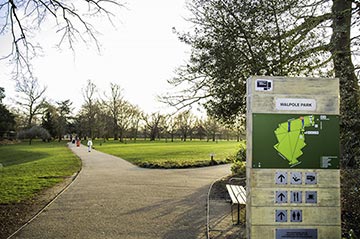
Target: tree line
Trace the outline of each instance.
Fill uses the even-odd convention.
[[[137,106],[124,99],[120,84],[110,83],[110,92],[99,95],[99,89],[90,79],[82,90],[83,103],[79,111],[75,115],[73,111],[72,102],[68,100],[53,102],[45,98],[46,87],[42,87],[36,79],[17,81],[16,91],[20,94],[15,103],[15,107],[9,110],[5,105],[1,103],[0,134],[0,139],[9,138],[23,138],[30,139],[30,143],[33,138],[41,138],[45,140],[56,139],[60,141],[67,135],[77,136],[81,138],[98,138],[118,140],[122,142],[142,138],[152,141],[161,139],[165,139],[170,141],[179,140],[185,141],[194,139],[215,141],[219,139],[235,139],[239,141],[245,131],[241,120],[232,126],[221,124],[213,117],[200,118],[187,109],[173,114],[162,114],[161,112],[145,113]],[[0,88],[1,101],[5,96],[5,88]]]

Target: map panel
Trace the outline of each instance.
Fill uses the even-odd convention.
[[[253,145],[252,168],[282,168],[335,169],[339,169],[339,117],[335,115],[298,114],[271,114],[253,113]]]

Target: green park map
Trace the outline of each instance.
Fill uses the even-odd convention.
[[[274,147],[285,159],[289,161],[289,165],[293,166],[299,163],[298,159],[302,154],[302,148],[306,147],[305,138],[305,128],[307,127],[314,126],[315,122],[314,121],[314,115],[308,116],[303,116],[296,119],[291,119],[286,122],[280,123],[278,128],[274,132],[278,141],[278,142]],[[318,132],[317,130],[313,132]]]
[[[253,116],[253,136],[252,167],[255,168],[339,168],[339,120],[338,116],[332,115],[318,115],[306,114],[302,115],[294,114],[255,114]]]

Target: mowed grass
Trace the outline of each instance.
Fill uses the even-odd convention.
[[[64,180],[64,178],[68,177],[80,170],[81,164],[80,160],[69,150],[64,142],[54,142],[46,143],[34,140],[31,146],[26,142],[10,145],[0,145],[0,204],[4,204],[20,202],[31,198],[37,193],[43,189],[54,185]]]
[[[95,141],[94,148],[103,152],[120,157],[132,163],[142,167],[157,168],[180,168],[205,166],[215,164],[230,163],[230,157],[234,155],[238,149],[241,142],[231,141],[219,141],[215,142],[209,141],[187,141],[183,142],[179,141],[174,142],[156,141],[137,141],[136,143],[129,141],[126,143],[121,143],[117,141],[110,140],[105,142],[99,141]],[[212,163],[209,156],[214,153],[214,160]]]

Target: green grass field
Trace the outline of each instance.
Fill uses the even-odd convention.
[[[159,168],[174,168],[195,167],[211,165],[210,154],[214,154],[214,159],[217,164],[224,163],[228,163],[231,156],[233,156],[239,148],[240,142],[232,141],[220,141],[216,142],[196,141],[177,142],[153,141],[138,141],[134,144],[131,140],[126,143],[121,143],[117,141],[110,140],[105,142],[105,143],[99,140],[94,142],[94,146],[97,150],[120,157],[130,162],[142,167]]]
[[[0,145],[0,204],[14,203],[29,199],[45,188],[50,187],[62,181],[63,179],[72,175],[80,169],[81,163],[79,159],[66,147],[66,143],[62,142],[56,142],[46,143],[34,140],[31,146],[26,142],[10,145]],[[216,164],[229,162],[229,158],[235,154],[241,143],[233,141],[228,141],[208,142],[204,141],[170,142],[158,141],[152,142],[139,140],[135,143],[130,141],[126,143],[122,143],[112,140],[104,142],[98,140],[94,142],[94,146],[97,150],[117,156],[137,165],[150,168],[174,168],[195,167],[211,165],[210,154],[214,154],[214,158]]]
[[[79,159],[66,147],[66,143],[62,142],[56,142],[46,143],[37,141],[33,141],[32,145],[30,145],[26,142],[10,145],[0,145],[0,204],[13,203],[28,199],[34,196],[36,193],[45,188],[50,187],[63,180],[64,178],[72,175],[80,169],[81,163]]]

